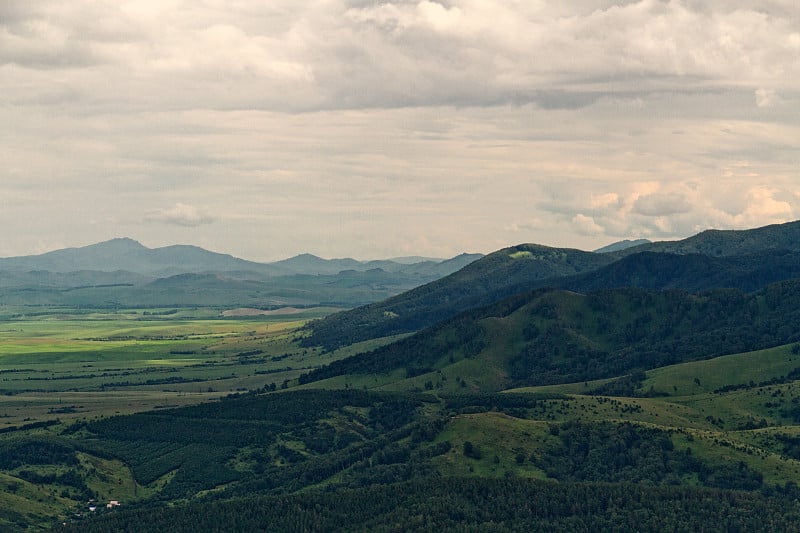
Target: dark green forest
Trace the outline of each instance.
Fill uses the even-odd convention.
[[[398,342],[316,369],[301,378],[301,382],[310,382],[341,375],[381,373],[403,368],[409,376],[430,372],[455,359],[474,357],[491,348],[498,337],[492,319],[513,321],[517,342],[505,348],[504,362],[512,386],[556,384],[611,377],[683,362],[791,343],[800,339],[800,308],[796,303],[800,297],[800,281],[786,281],[773,284],[756,294],[747,294],[735,289],[718,289],[699,294],[677,290],[609,289],[583,295],[543,289],[512,297],[478,310],[469,311]],[[507,342],[509,335],[499,340]]]
[[[117,513],[64,529],[90,533],[150,531],[188,531],[377,532],[456,532],[589,531],[685,532],[705,530],[734,532],[794,531],[800,518],[800,505],[797,500],[754,493],[629,484],[560,483],[515,479],[442,478],[372,486],[367,488],[278,497],[274,496],[249,497],[220,502],[196,503],[175,508],[144,509]]]

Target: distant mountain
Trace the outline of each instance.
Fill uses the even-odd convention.
[[[652,243],[647,239],[638,239],[634,240],[624,240],[613,243],[605,246],[598,249],[594,250],[595,253],[606,253],[624,250],[632,247]]]
[[[271,263],[271,266],[275,267],[281,271],[286,273],[299,274],[335,274],[343,270],[354,270],[361,267],[362,263],[353,259],[348,258],[327,260],[311,254],[306,253],[291,258]]]
[[[83,247],[62,249],[38,255],[7,258],[0,259],[0,271],[22,271],[41,270],[61,273],[88,270],[107,272],[118,271],[134,272],[139,274],[163,276],[189,272],[230,271],[251,271],[267,274],[276,273],[270,266],[237,258],[230,255],[207,251],[196,246],[178,245],[152,249],[145,247],[138,242],[128,238],[119,238]]]
[[[188,245],[176,245],[151,249],[130,238],[118,238],[87,246],[58,250],[38,255],[0,258],[0,272],[19,272],[44,271],[52,273],[87,272],[131,272],[141,276],[164,277],[187,273],[222,273],[242,279],[264,279],[281,276],[304,275],[333,275],[349,270],[364,272],[378,268],[388,272],[418,278],[424,282],[452,273],[483,255],[477,254],[463,254],[444,261],[421,260],[414,263],[409,257],[399,261],[386,260],[360,261],[351,258],[337,259],[324,259],[308,253],[270,263],[262,263],[250,261]],[[5,286],[1,276],[0,286]]]
[[[386,260],[362,262],[351,259],[326,260],[308,253],[274,263],[256,263],[186,245],[179,245],[150,249],[131,239],[120,238],[84,247],[59,250],[39,255],[0,259],[0,305],[48,305],[108,308],[199,305],[221,307],[232,306],[273,307],[286,305],[307,306],[322,305],[349,308],[384,299],[451,273],[481,256],[463,254],[447,261],[404,264]]]
[[[404,264],[410,264],[426,262],[431,262],[438,263],[443,261],[445,259],[439,258],[434,258],[418,256],[404,256],[402,257],[395,257],[389,258],[389,260],[397,263]]]

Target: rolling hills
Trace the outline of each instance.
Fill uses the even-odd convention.
[[[526,385],[547,385],[610,378],[677,363],[786,344],[800,340],[796,324],[800,323],[800,281],[792,280],[771,285],[759,293],[748,295],[734,289],[717,289],[698,295],[676,290],[611,289],[584,294],[568,291],[545,289],[511,297],[486,307],[469,311],[391,344],[314,370],[300,381],[307,382],[339,376],[355,379],[364,374],[392,375],[402,379],[416,378],[412,383],[428,380],[441,381],[442,376],[461,374],[471,387],[484,391],[494,391]],[[468,365],[481,371],[467,374],[461,367]]]
[[[791,531],[800,516],[800,303],[799,252],[788,241],[798,227],[794,223],[746,232],[703,232],[684,245],[652,243],[601,253],[527,245],[506,248],[470,264],[451,275],[379,303],[329,316],[306,330],[281,331],[280,355],[253,351],[248,342],[268,343],[243,334],[226,340],[236,352],[231,366],[255,370],[249,389],[233,391],[219,401],[184,407],[167,406],[131,415],[56,421],[0,432],[0,484],[10,496],[0,498],[0,526],[42,524],[59,509],[72,508],[58,516],[71,531],[267,529],[353,531],[710,530]],[[216,273],[190,273],[149,283],[179,283],[213,294]],[[296,276],[334,281],[348,290],[358,290],[361,273]],[[265,372],[281,365],[284,357],[296,357],[294,369],[278,388]],[[85,510],[87,500],[124,499],[121,508],[98,512]],[[332,353],[304,347],[338,324],[330,330],[329,347],[347,346]]]
[[[555,287],[579,291],[587,291],[613,287],[674,288],[699,291],[720,287],[736,288],[750,292],[758,290],[773,282],[797,277],[800,272],[800,221],[749,230],[727,231],[709,230],[680,241],[648,243],[604,253],[594,253],[532,245],[520,245],[497,251],[448,276],[386,300],[330,316],[311,325],[311,334],[305,341],[308,346],[319,345],[329,349],[370,338],[413,332],[472,308],[488,305],[509,296],[542,287]]]

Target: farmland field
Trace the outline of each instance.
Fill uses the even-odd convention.
[[[0,316],[0,428],[58,419],[63,421],[198,403],[239,391],[278,387],[308,369],[329,361],[337,355],[327,354],[323,358],[314,350],[297,346],[298,328],[310,319],[326,315],[334,308],[290,309],[278,313],[257,314],[251,310],[227,310],[196,308],[104,311],[45,309],[30,310],[2,309]]]

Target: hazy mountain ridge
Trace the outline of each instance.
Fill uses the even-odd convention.
[[[594,250],[595,253],[606,253],[624,250],[633,247],[645,244],[649,244],[653,241],[646,239],[639,239],[631,240],[625,239],[627,240],[618,241]]]
[[[453,272],[482,256],[478,254],[463,254],[441,262],[399,263],[388,260],[362,262],[351,259],[323,259],[311,254],[304,254],[274,263],[257,263],[187,245],[175,245],[150,250],[132,239],[122,238],[78,248],[59,250],[40,255],[0,259],[0,304],[117,307],[185,306],[197,305],[271,307],[287,305],[312,306],[321,304],[342,307],[353,307],[384,299]]]
[[[450,259],[437,261],[423,260],[416,262],[397,262],[390,260],[359,261],[351,258],[326,259],[307,253],[279,261],[264,263],[251,261],[189,245],[173,245],[157,248],[148,248],[131,238],[117,238],[83,247],[62,249],[36,255],[0,258],[0,272],[45,271],[59,273],[82,271],[112,272],[125,271],[147,276],[164,277],[186,273],[221,272],[249,272],[251,276],[266,277],[305,274],[331,275],[346,270],[364,271],[380,268],[388,272],[433,274],[438,271],[453,271],[481,257],[481,254],[461,254]]]

